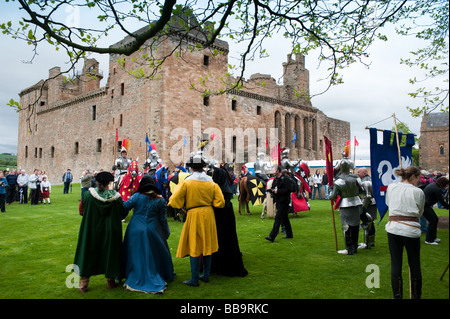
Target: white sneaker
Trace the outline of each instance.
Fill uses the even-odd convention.
[[[348,250],[346,249],[342,250],[338,250],[337,253],[340,254],[348,255]]]
[[[431,242],[425,241],[425,244],[432,245],[438,245],[438,242],[434,241],[435,242]]]
[[[434,242],[437,243],[439,243],[441,240],[438,238],[436,238]]]
[[[356,248],[359,249],[367,249],[367,245],[364,243],[360,243],[358,247]]]

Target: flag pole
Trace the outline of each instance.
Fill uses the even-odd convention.
[[[336,251],[338,251],[338,247],[337,236],[335,222],[334,210],[333,205],[334,207],[333,203],[334,204],[332,200],[330,200],[331,206],[332,215],[333,225],[334,233],[335,243],[335,247]]]

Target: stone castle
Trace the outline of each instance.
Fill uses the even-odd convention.
[[[226,75],[228,71],[228,43],[217,39],[214,46],[206,49],[188,49],[204,42],[200,34],[191,34],[180,37],[175,34],[159,39],[157,44],[148,45],[128,57],[111,54],[109,58],[109,68],[106,86],[100,86],[103,75],[99,70],[99,63],[94,59],[85,59],[81,74],[71,81],[65,81],[58,66],[49,70],[49,78],[21,91],[19,95],[22,108],[19,115],[18,166],[31,173],[35,167],[44,170],[53,184],[61,183],[62,174],[70,167],[76,180],[85,169],[96,170],[110,170],[121,149],[122,140],[126,138],[130,142],[128,157],[138,159],[140,170],[147,155],[146,134],[156,146],[157,151],[166,166],[173,170],[175,165],[188,159],[190,152],[196,152],[199,141],[215,137],[207,147],[208,155],[221,162],[236,162],[235,171],[239,171],[241,164],[255,160],[258,153],[265,152],[265,161],[270,161],[270,150],[278,141],[282,147],[289,147],[291,159],[315,160],[325,158],[324,133],[333,142],[333,157],[338,160],[343,147],[350,138],[350,126],[348,122],[328,117],[321,111],[311,105],[310,100],[304,98],[303,92],[309,93],[309,72],[305,67],[305,57],[300,55],[289,55],[283,65],[283,84],[279,85],[270,75],[255,74],[245,81],[242,88],[224,91],[224,82],[233,82]],[[156,53],[164,62],[155,77],[137,75],[142,73],[151,74],[152,70],[144,58]],[[126,45],[133,39],[128,36],[114,45]],[[178,53],[167,56],[173,49]]]

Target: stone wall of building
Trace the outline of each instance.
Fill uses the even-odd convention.
[[[221,162],[235,162],[239,164],[256,159],[257,152],[266,153],[266,160],[270,160],[270,149],[279,140],[281,147],[291,148],[291,158],[309,160],[326,158],[323,135],[327,134],[334,146],[334,159],[340,158],[341,148],[350,137],[350,123],[327,117],[324,113],[312,106],[310,101],[304,98],[301,92],[309,92],[309,73],[305,66],[305,58],[301,56],[289,57],[281,66],[285,72],[283,85],[278,85],[270,75],[254,74],[244,83],[244,87],[221,94],[236,79],[225,77],[228,70],[228,43],[219,40],[214,47],[200,50],[188,48],[202,41],[193,36],[181,39],[175,37],[161,39],[156,51],[152,45],[144,46],[142,50],[127,57],[114,55],[110,56],[108,77],[106,87],[98,86],[103,75],[99,71],[98,62],[92,59],[86,60],[82,72],[69,83],[57,75],[60,70],[57,66],[49,71],[49,80],[43,85],[43,80],[19,93],[23,109],[19,116],[18,166],[30,172],[35,168],[44,169],[53,184],[61,183],[62,174],[70,167],[76,178],[81,177],[82,170],[110,170],[125,138],[130,141],[128,156],[143,162],[146,156],[145,134],[157,147],[158,154],[171,169],[181,161],[187,161],[190,152],[196,152],[198,143],[203,139],[210,139],[213,133],[215,137],[207,147],[205,153]],[[148,61],[143,61],[143,56],[155,55],[156,60],[162,59],[178,45],[177,53],[166,58],[157,73],[153,74]],[[116,45],[130,41],[129,36]],[[292,142],[296,131],[298,140]]]
[[[444,172],[445,173],[449,171],[449,117],[447,113],[431,113],[423,117],[421,125],[421,132],[419,140],[419,163],[422,168],[431,172],[436,171]]]

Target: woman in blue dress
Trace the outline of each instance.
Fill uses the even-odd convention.
[[[150,293],[163,293],[166,288],[168,281],[172,281],[174,277],[172,258],[167,241],[170,233],[166,217],[166,204],[161,195],[161,191],[157,188],[155,180],[150,175],[144,175],[140,182],[140,185],[137,191],[128,201],[124,202],[124,209],[127,215],[130,209],[134,209],[132,217],[126,231],[123,244],[124,262],[123,269],[125,273],[124,275],[126,279],[124,287],[129,290]]]

